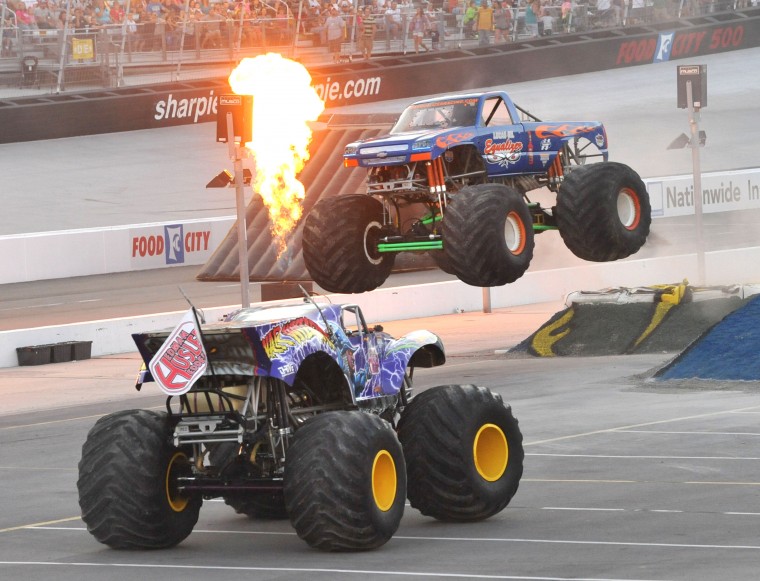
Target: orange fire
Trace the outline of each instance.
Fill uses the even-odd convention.
[[[246,144],[255,161],[252,188],[261,195],[269,213],[272,233],[279,246],[278,258],[286,248],[286,238],[302,215],[301,203],[305,194],[303,184],[296,178],[309,158],[308,146],[311,140],[312,132],[307,122],[316,120],[324,109],[324,103],[311,85],[311,76],[301,64],[273,52],[253,58],[244,58],[228,77],[233,93],[253,96],[252,141]]]

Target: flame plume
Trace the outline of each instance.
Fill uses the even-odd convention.
[[[253,58],[244,58],[230,75],[229,82],[234,94],[253,95],[252,141],[245,145],[255,159],[252,187],[261,197],[268,210],[271,223],[271,232],[279,247],[278,259],[287,248],[286,236],[292,231],[303,212],[301,202],[305,196],[304,185],[296,178],[309,158],[308,147],[313,133],[307,122],[316,120],[324,109],[324,103],[311,85],[311,76],[301,64],[273,52]]]

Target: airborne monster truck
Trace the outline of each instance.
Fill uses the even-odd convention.
[[[425,515],[447,521],[476,521],[505,509],[518,487],[523,467],[522,437],[516,420],[499,395],[475,385],[448,385],[431,388],[411,398],[413,369],[442,365],[446,359],[439,337],[427,331],[415,331],[395,340],[379,327],[368,328],[359,306],[310,303],[243,309],[220,322],[200,326],[208,368],[186,394],[167,398],[166,411],[127,410],[100,418],[86,437],[79,466],[78,490],[83,521],[98,541],[117,549],[164,548],[178,544],[190,534],[197,521],[203,499],[220,497],[238,512],[254,518],[289,518],[298,535],[312,546],[324,550],[345,551],[373,549],[388,541],[399,526],[406,498]],[[188,370],[186,351],[200,351],[196,332],[185,335],[189,343],[166,351],[161,377]],[[134,339],[147,366],[169,335],[170,331],[135,334]]]
[[[557,228],[566,246],[579,258],[600,262],[624,258],[638,251],[648,236],[651,220],[649,196],[639,175],[625,164],[608,162],[607,137],[601,122],[543,122],[516,106],[503,91],[442,97],[417,102],[406,108],[388,135],[347,144],[344,153],[345,167],[368,167],[368,193],[320,199],[307,216],[303,231],[304,260],[314,281],[330,292],[357,293],[374,289],[387,280],[398,252],[429,252],[440,268],[473,286],[497,286],[515,281],[527,271],[534,250],[534,234]],[[527,192],[543,187],[556,194],[556,205],[546,209],[528,198]]]

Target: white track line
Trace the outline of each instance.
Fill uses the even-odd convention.
[[[243,566],[172,565],[129,563],[62,562],[23,561],[0,561],[0,565],[79,567],[106,568],[134,568],[174,570],[240,571],[257,572],[300,573],[312,574],[317,573],[323,573],[354,576],[361,575],[442,578],[479,579],[542,581],[665,581],[663,580],[623,579],[604,578],[527,576],[511,575],[494,575],[459,573],[366,570],[314,568],[263,567]]]
[[[753,461],[760,460],[760,457],[739,457],[717,456],[677,456],[655,455],[616,455],[594,454],[573,454],[551,453],[526,453],[525,456],[544,457],[588,458],[617,459],[644,459],[648,460],[652,459],[657,460],[663,459],[674,460],[738,460]]]
[[[538,539],[516,538],[480,537],[447,537],[394,535],[393,540],[418,541],[492,543],[504,544],[508,543],[529,544],[577,545],[594,546],[643,547],[661,548],[708,549],[745,550],[760,551],[760,545],[728,545],[706,544],[670,543],[624,541],[585,541],[562,539]],[[296,536],[296,532],[242,531],[195,529],[192,534],[229,535],[272,536]],[[86,532],[85,527],[55,527],[36,526],[27,528],[27,530],[58,530]]]
[[[556,442],[588,436],[595,435],[606,434],[623,430],[627,430],[649,426],[665,424],[673,422],[683,421],[713,417],[726,414],[739,413],[760,413],[760,406],[750,406],[750,407],[727,410],[695,415],[678,417],[667,419],[628,425],[573,434],[524,443],[524,446],[528,446]]]

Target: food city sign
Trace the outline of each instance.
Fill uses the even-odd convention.
[[[166,266],[188,264],[199,264],[205,262],[210,256],[216,245],[212,228],[207,224],[176,224],[136,228],[129,231],[129,249],[131,266],[135,269],[154,268]]]
[[[730,24],[706,30],[688,31],[678,32],[674,31],[662,32],[655,36],[650,36],[621,42],[618,49],[615,65],[619,66],[662,62],[692,56],[745,48],[745,42],[746,32],[744,24]]]

